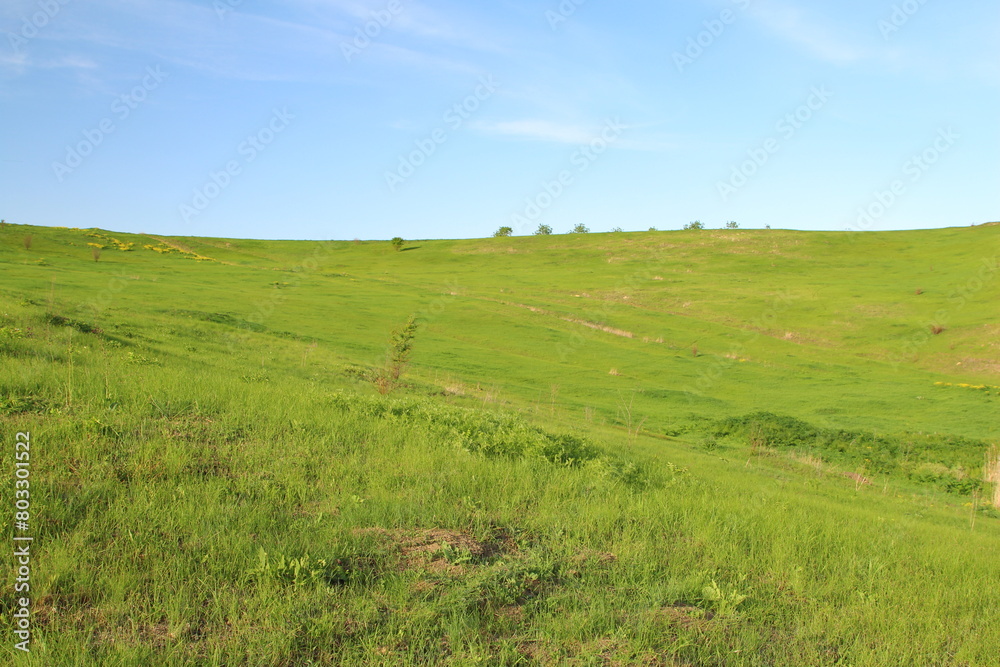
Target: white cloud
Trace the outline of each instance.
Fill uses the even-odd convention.
[[[43,45],[72,45],[74,49],[100,47],[144,53],[160,61],[230,79],[249,81],[327,82],[365,76],[345,60],[341,47],[378,5],[340,0],[299,0],[284,16],[275,17],[249,13],[242,4],[220,16],[209,2],[202,6],[174,0],[92,0],[92,4],[79,6],[79,11],[64,13],[35,38],[34,52],[44,52]],[[467,58],[454,56],[437,48],[446,36],[443,28],[433,29],[434,20],[417,21],[419,5],[408,5],[389,28],[364,51],[364,59],[370,64],[430,71],[481,74],[481,70],[470,65]],[[0,66],[16,75],[41,67],[93,67],[85,60],[54,56],[26,58],[6,55],[0,61]],[[421,34],[427,38],[412,44],[401,44],[397,32]],[[475,31],[448,30],[451,35],[463,34],[474,35]]]
[[[477,123],[474,128],[486,133],[521,139],[570,144],[588,143],[595,135],[594,129],[589,127],[576,126],[542,120],[519,120],[488,123]]]
[[[29,64],[26,54],[22,53],[17,53],[9,54],[6,52],[0,51],[0,66],[20,71]]]
[[[818,59],[835,64],[845,64],[864,59],[870,56],[867,50],[851,43],[836,33],[830,25],[821,23],[805,13],[802,8],[791,6],[775,0],[758,0],[749,10],[751,14],[763,27],[776,36],[811,54]]]
[[[471,128],[486,134],[514,139],[573,145],[585,145],[600,137],[606,123],[589,125],[561,123],[538,119],[527,119],[514,121],[482,122],[473,124]],[[669,138],[658,135],[636,135],[641,128],[625,123],[623,134],[613,142],[614,147],[628,150],[645,151],[666,151],[676,149],[676,143]]]

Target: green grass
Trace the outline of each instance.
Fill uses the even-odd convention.
[[[1000,515],[985,505],[984,452],[995,441],[1000,393],[998,227],[862,234],[729,230],[409,242],[402,253],[385,242],[287,242],[159,237],[8,225],[0,230],[0,419],[5,470],[13,470],[14,433],[31,430],[32,653],[22,656],[9,631],[2,650],[27,665],[565,664],[576,665],[997,665]],[[403,389],[381,398],[369,380],[384,360],[389,334],[414,313],[421,324]],[[15,560],[6,558],[3,574],[3,626],[13,627]],[[13,497],[13,473],[3,478],[4,498]],[[88,242],[106,246],[95,263]]]

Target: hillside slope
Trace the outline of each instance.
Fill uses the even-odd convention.
[[[237,337],[249,326],[315,341],[348,362],[379,363],[388,332],[413,312],[421,316],[424,326],[413,370],[424,378],[444,377],[491,386],[510,399],[551,402],[614,413],[617,393],[637,390],[635,409],[654,427],[667,429],[690,414],[718,416],[761,410],[784,413],[828,426],[947,432],[992,438],[995,393],[946,389],[934,383],[1000,385],[1000,282],[997,278],[1000,227],[986,227],[857,235],[774,231],[723,231],[577,235],[460,241],[417,241],[397,253],[385,242],[278,242],[185,238],[159,240],[115,233],[112,238],[135,244],[131,253],[114,250],[105,233],[50,229],[37,236],[31,252],[18,247],[29,230],[11,227],[0,236],[1,260],[18,269],[4,282],[9,294],[56,301],[91,322],[129,322],[131,312],[158,318],[157,329],[177,318],[219,320]],[[96,242],[110,246],[95,264],[86,244]]]
[[[460,241],[413,241],[400,253],[384,242],[283,242],[161,237],[8,225],[0,232],[0,425],[9,442],[2,463],[14,470],[14,433],[31,433],[32,654],[2,648],[28,664],[215,665],[586,664],[711,665],[998,665],[1000,513],[988,507],[986,449],[996,441],[999,227],[859,235],[759,231],[583,235]],[[379,396],[369,378],[383,362],[390,333],[413,313],[420,322],[411,365],[393,396]],[[0,615],[8,628],[17,609],[14,560],[7,558]],[[7,476],[3,497],[12,498],[15,478]]]

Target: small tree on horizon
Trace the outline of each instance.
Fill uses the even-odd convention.
[[[590,229],[582,223],[578,223],[570,232],[571,233],[578,234],[589,233]]]
[[[513,229],[508,226],[502,226],[492,235],[496,238],[505,237],[509,237],[513,235]]]
[[[552,235],[553,231],[552,227],[544,224],[540,224],[536,230],[533,234],[536,235]]]
[[[735,221],[728,221],[725,225],[726,230],[727,229],[739,229],[739,224]]]
[[[395,237],[390,240],[393,247],[396,251],[400,251],[405,243],[404,239],[400,237]]]
[[[684,230],[704,230],[704,224],[700,220],[696,220],[689,223],[684,226]]]

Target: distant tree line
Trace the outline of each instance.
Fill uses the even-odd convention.
[[[492,235],[496,238],[510,237],[514,235],[514,231],[512,227],[508,226],[502,226]],[[706,229],[705,224],[699,220],[695,220],[684,225],[683,230],[702,230]],[[590,228],[580,222],[566,233],[573,234],[581,234],[591,232]],[[554,233],[553,228],[545,224],[539,224],[538,228],[533,233],[533,235],[550,235]],[[722,228],[731,230],[740,229],[739,223],[731,220],[726,222]],[[623,227],[617,226],[610,230],[612,232],[624,232]],[[654,232],[659,231],[656,227],[649,227],[648,232]],[[765,229],[770,229],[769,224]]]
[[[511,226],[501,226],[494,232],[493,237],[498,238],[512,237],[515,233]],[[683,230],[703,230],[707,228],[701,220],[695,220],[683,225]],[[578,223],[566,233],[571,234],[584,234],[592,231],[584,223]],[[539,224],[533,235],[541,236],[554,234],[553,228],[545,224]],[[402,250],[405,243],[404,239],[395,236],[390,243],[396,251]],[[723,225],[722,229],[733,230],[741,229],[738,222],[730,220]],[[623,227],[617,226],[610,230],[612,233],[624,232]],[[649,227],[648,232],[660,231],[655,227]],[[766,225],[764,229],[771,229],[770,225]]]

